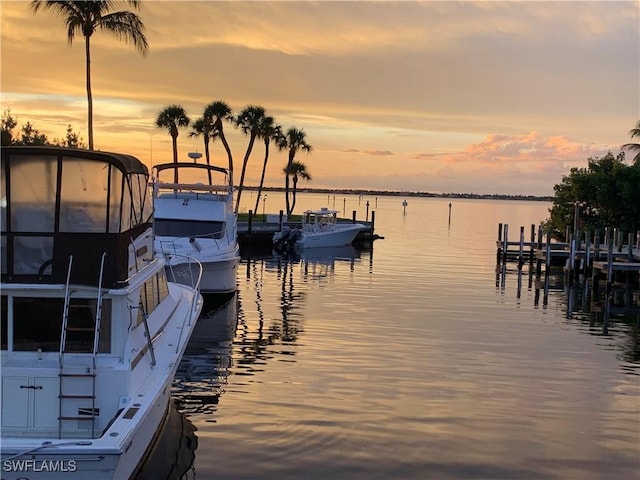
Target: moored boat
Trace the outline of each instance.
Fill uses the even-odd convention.
[[[237,237],[237,217],[233,209],[233,190],[228,169],[204,164],[184,162],[157,165],[154,168],[153,194],[155,214],[154,229],[156,237],[155,242],[156,253],[166,257],[171,274],[177,278],[188,278],[192,276],[190,267],[185,260],[186,256],[194,258],[202,264],[203,270],[201,289],[203,293],[231,293],[237,290],[237,266],[240,258]]]
[[[167,282],[164,259],[153,256],[153,210],[148,188],[148,170],[138,159],[128,155],[55,147],[9,147],[1,149],[1,191],[1,355],[2,368],[1,459],[2,479],[128,479],[148,449],[167,412],[173,377],[202,307],[197,274],[193,286]]]
[[[303,212],[301,228],[283,228],[280,232],[276,232],[273,237],[274,247],[279,248],[297,247],[302,248],[325,247],[336,247],[350,245],[361,230],[366,229],[364,225],[357,223],[338,223],[337,216],[338,211],[324,208],[317,210],[307,210]]]

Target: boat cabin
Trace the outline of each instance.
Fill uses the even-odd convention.
[[[148,258],[152,253],[151,229],[153,218],[153,207],[147,191],[148,170],[141,162],[132,156],[77,149],[39,146],[11,146],[2,148],[0,171],[0,208],[1,278],[3,283],[24,283],[63,284],[67,281],[70,257],[74,257],[70,283],[93,286],[98,286],[102,255],[106,253],[105,265],[102,279],[103,287],[112,288],[123,286],[142,258]]]
[[[302,232],[322,232],[332,230],[337,223],[337,210],[330,210],[323,206],[320,210],[307,210],[303,212],[302,221]]]
[[[155,210],[154,231],[158,237],[198,237],[207,236],[218,239],[224,236],[227,218],[233,212],[231,179],[227,169],[210,165],[185,162],[154,165],[153,193]]]

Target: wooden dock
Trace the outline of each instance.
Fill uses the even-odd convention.
[[[623,285],[627,288],[640,289],[640,231],[625,237],[621,231],[606,229],[602,240],[597,232],[592,238],[591,232],[579,233],[575,235],[567,235],[569,242],[554,242],[548,233],[545,240],[542,226],[538,226],[537,233],[535,225],[531,225],[530,238],[525,240],[525,227],[520,227],[519,241],[509,240],[508,225],[499,224],[496,255],[497,265],[504,267],[509,262],[517,262],[520,271],[527,262],[536,280],[536,289],[544,286],[545,292],[550,288],[549,275],[553,268],[560,268],[566,283],[570,285],[582,282],[591,287],[593,297],[597,298],[601,284],[607,285],[605,291],[607,296],[616,285]]]

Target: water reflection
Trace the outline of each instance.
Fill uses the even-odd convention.
[[[496,287],[502,295],[507,287],[507,274],[517,277],[516,297],[520,299],[522,294],[523,276],[528,277],[528,292],[534,291],[533,302],[534,308],[538,308],[542,296],[542,307],[546,309],[551,298],[563,309],[567,320],[575,320],[581,331],[589,334],[608,338],[615,341],[615,349],[620,351],[618,358],[623,362],[640,364],[640,292],[637,283],[629,281],[621,283],[609,289],[594,289],[590,278],[582,275],[573,282],[562,268],[551,269],[538,276],[535,268],[508,267],[507,263],[503,262],[496,267]],[[639,366],[622,365],[627,373],[640,374]]]
[[[300,336],[304,333],[304,319],[310,317],[306,310],[314,297],[309,297],[320,284],[337,281],[352,274],[362,262],[363,253],[368,252],[371,259],[370,251],[345,246],[321,248],[303,249],[291,252],[273,252],[261,255],[245,255],[242,260],[245,264],[245,283],[240,285],[238,316],[238,331],[236,337],[236,367],[233,374],[240,375],[252,375],[262,370],[262,366],[275,355],[279,361],[291,361],[295,357]],[[370,260],[369,271],[373,268]]]
[[[193,467],[198,441],[195,427],[188,418],[178,412],[174,404],[172,402],[164,424],[153,446],[144,462],[139,466],[139,470],[133,475],[132,480],[183,480],[196,478],[195,471]]]
[[[180,411],[188,414],[208,412],[212,413],[216,411],[220,397],[224,391],[232,364],[231,357],[232,345],[236,330],[237,323],[238,303],[237,295],[235,293],[220,306],[217,302],[219,297],[212,296],[205,299],[205,309],[198,320],[195,328],[177,371],[173,386],[172,395],[176,402]]]

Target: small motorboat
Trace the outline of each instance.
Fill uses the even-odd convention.
[[[286,227],[273,235],[273,243],[275,248],[284,249],[294,247],[302,248],[325,247],[338,247],[352,244],[358,233],[367,227],[359,223],[339,223],[337,217],[338,210],[331,210],[324,207],[318,210],[307,210],[303,212],[301,228],[292,228]]]
[[[69,148],[36,146],[2,147],[0,175],[1,305],[1,457],[2,479],[128,479],[144,457],[167,415],[174,376],[204,303],[198,289],[199,273],[193,277],[193,285],[167,281],[164,258],[153,256],[153,211],[147,167],[133,156]]]

